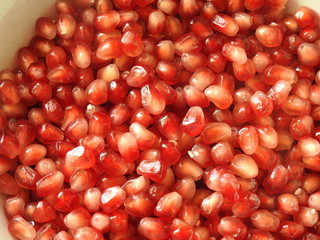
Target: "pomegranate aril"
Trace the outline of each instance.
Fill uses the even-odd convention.
[[[120,57],[123,53],[121,41],[122,40],[118,37],[110,37],[100,42],[95,53],[97,57],[105,61],[111,59]]]
[[[81,228],[79,228],[75,230],[73,234],[74,240],[89,239],[104,240],[104,238],[102,234],[97,230],[91,227],[87,226]]]
[[[123,203],[126,197],[126,195],[125,191],[118,186],[116,186],[107,189],[103,191],[101,197],[100,202],[100,206],[105,213],[109,214],[120,207]]]
[[[246,239],[247,233],[247,228],[243,222],[239,219],[235,217],[222,217],[218,226],[218,230],[221,235],[226,236],[233,236],[233,239]]]
[[[154,240],[157,239],[165,239],[169,236],[169,232],[170,224],[165,221],[164,219],[158,218],[145,217],[140,220],[138,227],[138,231],[140,234],[148,239]]]
[[[81,207],[79,207],[70,212],[65,216],[63,221],[65,226],[69,229],[71,230],[73,229],[77,229],[83,227],[88,226],[90,221],[91,217],[90,213],[85,209]]]
[[[89,169],[75,169],[70,177],[70,186],[73,190],[78,191],[83,191],[94,186],[96,184],[97,180],[96,172],[91,168]]]
[[[172,223],[170,229],[170,234],[171,238],[176,240],[181,239],[193,239],[194,231],[193,227],[188,224],[177,218],[175,218]]]
[[[22,217],[18,215],[9,221],[8,225],[8,229],[9,231],[13,236],[18,238],[22,240],[30,240],[35,239],[36,235],[36,231],[32,224],[28,222]]]
[[[310,27],[314,27],[318,25],[319,20],[319,16],[318,15],[313,9],[303,6],[304,7],[300,7],[296,12],[295,11],[294,18],[300,28]]]
[[[280,223],[279,217],[267,210],[258,210],[251,215],[251,222],[257,229],[265,231],[273,232],[277,231],[278,228]]]
[[[319,214],[316,210],[312,208],[306,207],[301,206],[300,208],[299,206],[299,212],[295,215],[294,216],[294,221],[298,223],[299,223],[305,227],[312,227],[317,223],[319,218]]]
[[[245,64],[247,61],[247,56],[245,50],[243,48],[236,45],[232,43],[225,43],[223,46],[222,51],[222,55],[228,60],[234,63],[239,64]]]
[[[231,17],[225,14],[219,13],[220,14],[216,14],[211,21],[211,26],[214,30],[219,32],[229,37],[233,37],[234,36],[238,33],[239,29],[239,26],[235,20]]]

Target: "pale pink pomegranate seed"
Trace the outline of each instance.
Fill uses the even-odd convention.
[[[207,88],[206,88],[204,92],[207,98],[217,107],[221,109],[228,109],[231,105],[233,101],[233,100],[232,96],[228,90],[221,86],[216,85],[212,85]]]
[[[57,19],[56,25],[57,29],[57,33],[61,38],[66,39],[71,39],[73,36],[75,32],[76,28],[76,22],[73,16],[69,14],[60,14]]]

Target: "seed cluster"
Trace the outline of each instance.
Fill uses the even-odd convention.
[[[7,195],[4,207],[10,233],[20,240],[165,240],[204,240],[281,239],[320,240],[320,125],[320,57],[319,18],[315,11],[301,6],[292,16],[285,13],[286,0],[56,0],[57,18],[40,17],[35,24],[36,35],[27,46],[18,51],[18,68],[12,71],[7,69],[0,72],[0,193]]]

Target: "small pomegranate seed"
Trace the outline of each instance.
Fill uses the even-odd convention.
[[[138,226],[138,230],[140,234],[149,239],[166,239],[169,235],[169,230],[170,224],[161,219],[157,218],[146,217],[141,219]]]
[[[9,221],[8,225],[8,229],[9,231],[13,236],[23,240],[30,240],[35,239],[36,235],[36,231],[32,224],[28,222],[22,217],[18,215]]]
[[[234,36],[238,33],[239,29],[239,26],[235,20],[229,16],[224,14],[219,13],[218,15],[217,13],[211,21],[211,25],[214,30],[219,32],[229,37],[233,37]]]
[[[294,217],[295,222],[299,223],[305,227],[313,227],[317,222],[319,218],[319,214],[318,213],[315,209],[307,207],[299,207],[299,211]]]
[[[280,221],[278,217],[269,211],[267,210],[258,210],[251,215],[251,222],[257,229],[265,231],[273,232],[277,231],[278,227],[279,227]]]
[[[282,43],[283,35],[280,28],[276,26],[268,25],[262,25],[257,28],[255,34],[260,43],[267,47],[271,48],[272,47],[278,47]]]
[[[247,235],[247,228],[241,220],[235,217],[222,217],[218,226],[218,230],[221,235],[226,236],[233,236],[233,239],[245,239]]]
[[[294,17],[295,20],[300,28],[310,27],[314,27],[318,25],[319,17],[317,13],[313,10],[307,7],[303,7],[305,6],[301,7],[295,12]]]

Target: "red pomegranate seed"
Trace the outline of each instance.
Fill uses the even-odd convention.
[[[105,213],[109,214],[120,207],[123,203],[126,197],[126,195],[125,191],[118,186],[117,186],[106,189],[102,193],[100,202],[100,206]]]
[[[278,227],[279,227],[280,221],[278,217],[269,211],[267,210],[259,210],[257,211],[251,215],[251,222],[257,229],[265,231],[273,232],[277,231]]]
[[[299,223],[305,227],[313,227],[317,222],[319,218],[319,214],[318,213],[315,209],[307,207],[299,207],[299,211],[294,217],[294,221],[298,223]]]
[[[192,239],[193,235],[194,235],[194,231],[193,227],[189,225],[181,220],[177,218],[175,218],[172,223],[170,229],[170,235],[172,239]]]
[[[307,7],[303,7],[305,6],[301,7],[295,12],[294,17],[295,20],[300,28],[310,27],[314,27],[318,25],[319,17],[317,13],[313,10]]]
[[[77,146],[79,147],[74,148],[66,153],[66,155],[65,160],[67,164],[75,168],[87,169],[92,167],[95,163],[95,156],[92,150],[89,149],[82,146]]]
[[[77,208],[72,211],[65,216],[63,221],[65,226],[69,229],[76,229],[87,226],[89,224],[91,216],[90,213],[84,208],[80,207],[78,208]]]
[[[156,239],[165,239],[169,236],[169,232],[170,224],[168,223],[164,220],[157,218],[146,217],[141,219],[138,226],[138,230],[140,234],[149,239],[155,240]]]
[[[222,217],[218,226],[218,230],[221,235],[226,236],[233,236],[233,239],[245,239],[247,235],[247,228],[243,222],[239,219],[235,217]]]
[[[91,227],[85,226],[86,227],[79,228],[75,230],[73,234],[74,238],[74,240],[89,239],[103,240],[104,238],[101,233],[97,230]]]
[[[297,50],[299,62],[304,65],[313,67],[319,64],[320,62],[320,55],[318,54],[319,48],[319,46],[315,44],[311,43],[304,43],[300,44]]]
[[[108,11],[107,11],[102,14],[97,14],[95,17],[94,23],[94,27],[100,32],[107,33],[115,29],[115,28],[120,22],[120,16],[118,12],[114,10],[110,10]]]
[[[279,228],[280,229],[279,231],[282,236],[292,238],[298,238],[305,230],[305,228],[300,224],[290,221],[282,221]]]
[[[222,51],[222,55],[228,60],[234,63],[241,64],[245,64],[247,61],[247,56],[245,50],[241,47],[234,45],[236,44],[230,43],[225,43],[223,46]]]
[[[239,29],[239,26],[235,20],[229,16],[224,14],[218,13],[220,14],[216,14],[211,21],[211,25],[214,30],[219,32],[229,37],[233,37],[234,36],[238,33]]]
[[[108,60],[119,57],[123,54],[122,45],[119,37],[110,37],[100,42],[95,53],[97,57],[103,60]]]
[[[258,141],[258,135],[256,129],[252,126],[246,126],[248,127],[244,127],[238,131],[237,141],[243,152],[249,155],[253,154],[257,150],[259,142]]]
[[[8,229],[9,231],[13,236],[23,240],[30,240],[35,239],[36,235],[36,231],[32,224],[28,222],[22,217],[18,215],[9,221],[8,225]]]

